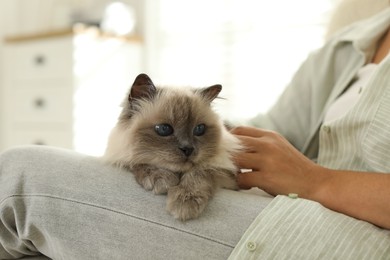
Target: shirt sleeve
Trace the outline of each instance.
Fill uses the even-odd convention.
[[[264,209],[254,221],[243,236],[231,254],[229,259],[307,259],[388,259],[390,250],[390,230],[385,230],[366,222],[329,210],[317,202],[296,198],[290,198],[286,196],[278,196]]]
[[[326,109],[348,85],[357,71],[364,63],[364,56],[352,46],[352,42],[348,41],[340,42],[340,39],[336,38],[324,45],[322,48],[312,52],[300,67],[282,94],[272,108],[265,114],[260,114],[250,120],[247,124],[257,127],[271,129],[281,134],[293,145],[299,150],[310,157],[315,158],[317,152],[309,151],[311,147],[316,147],[316,139],[318,142],[318,131]]]
[[[291,142],[297,149],[302,149],[306,139],[310,132],[310,127],[311,114],[310,110],[312,100],[311,65],[314,55],[310,55],[297,71],[291,81],[277,101],[266,114],[260,114],[249,120],[248,125],[273,130],[281,134]]]
[[[318,129],[323,114],[324,108],[328,102],[338,77],[338,68],[344,65],[338,61],[340,60],[335,53],[336,49],[334,42],[328,42],[325,46],[311,53],[298,69],[292,79],[276,102],[266,114],[259,114],[245,123],[248,125],[273,130],[281,134],[293,145],[299,150],[303,152],[310,138],[313,137]]]

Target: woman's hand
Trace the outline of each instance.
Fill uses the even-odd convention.
[[[236,164],[242,169],[251,169],[251,172],[240,173],[238,176],[238,183],[241,188],[246,189],[253,187],[257,187],[273,195],[281,194],[296,193],[301,197],[310,197],[310,195],[319,183],[320,172],[325,169],[317,165],[306,157],[292,146],[287,140],[278,133],[251,127],[237,127],[230,131],[239,138],[246,149],[245,151],[236,155],[235,160]]]
[[[257,187],[273,195],[293,193],[297,193],[300,197],[316,201],[328,208],[356,218],[364,220],[385,228],[390,229],[390,178],[390,173],[361,172],[341,170],[334,170],[325,168],[316,164],[307,158],[292,146],[287,140],[277,133],[250,127],[239,127],[231,130],[242,142],[247,150],[235,156],[236,164],[242,169],[252,169],[252,172],[238,174],[238,183],[241,188]]]

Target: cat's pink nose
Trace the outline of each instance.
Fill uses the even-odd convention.
[[[195,148],[186,146],[184,147],[179,147],[179,148],[185,155],[185,156],[189,157],[192,153],[194,150],[194,149]]]

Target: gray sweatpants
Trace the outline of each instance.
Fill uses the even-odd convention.
[[[36,256],[30,259],[103,259],[226,259],[252,221],[273,198],[226,190],[222,190],[217,193],[199,219],[188,221],[183,223],[172,218],[165,210],[165,195],[155,195],[141,188],[135,181],[131,173],[113,168],[102,164],[95,158],[60,149],[36,146],[13,148],[0,156],[0,259],[9,259]]]

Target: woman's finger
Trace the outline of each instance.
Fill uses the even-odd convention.
[[[261,164],[261,160],[259,160],[259,155],[255,153],[240,153],[235,155],[234,155],[233,159],[238,167],[241,169],[248,169],[257,170],[259,169]]]
[[[241,143],[244,147],[244,151],[248,153],[254,152],[258,152],[259,150],[258,138],[251,137],[247,136],[236,136],[240,141]]]
[[[260,137],[261,137],[269,134],[273,132],[268,130],[253,127],[245,126],[238,126],[240,127],[236,127],[229,131],[232,133],[232,134],[240,136]]]

